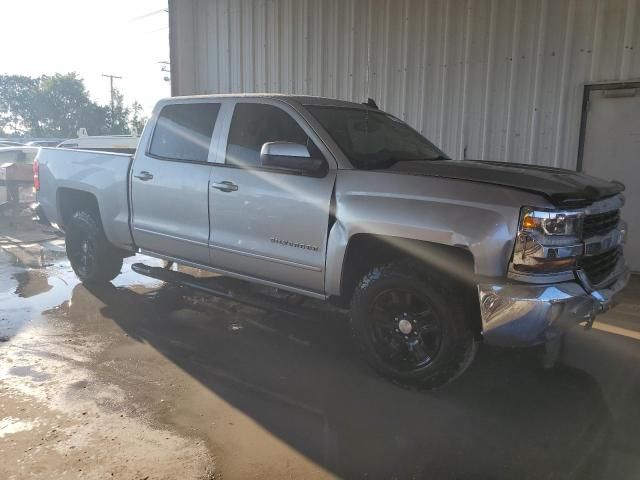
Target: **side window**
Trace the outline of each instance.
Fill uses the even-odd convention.
[[[189,103],[185,104],[170,104],[162,108],[155,127],[148,154],[165,159],[189,161],[207,161],[209,147],[213,131],[220,107],[220,103]]]
[[[264,143],[279,141],[307,145],[313,154],[314,149],[308,136],[292,117],[284,111],[274,106],[263,104],[238,103],[235,107],[230,129],[226,154],[226,163],[242,167],[249,167],[258,166],[260,162],[260,152]]]

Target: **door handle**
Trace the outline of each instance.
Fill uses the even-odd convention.
[[[219,190],[223,192],[233,192],[238,190],[238,186],[229,181],[223,181],[218,183],[213,183],[212,182],[211,187]]]
[[[138,175],[134,175],[134,176],[142,181],[147,181],[153,179],[153,174],[147,171],[140,171]]]

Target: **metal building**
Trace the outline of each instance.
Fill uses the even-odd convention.
[[[631,267],[640,272],[640,157],[640,0],[169,0],[172,86],[173,95],[209,93],[276,92],[318,95],[362,102],[371,96],[385,110],[403,118],[454,158],[485,159],[545,165],[581,170],[600,177],[623,180],[627,187],[627,217],[631,242],[626,248]]]
[[[489,159],[575,168],[577,164],[584,84],[640,79],[640,0],[172,0],[170,4],[173,94],[240,92],[275,92],[311,94],[360,101],[372,96],[382,108],[408,121],[455,158]]]

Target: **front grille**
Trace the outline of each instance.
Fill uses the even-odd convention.
[[[591,284],[596,285],[605,280],[613,271],[621,254],[620,249],[614,249],[597,255],[581,257],[578,261],[578,266],[584,270]]]
[[[612,211],[598,214],[588,215],[584,218],[583,229],[583,237],[588,238],[594,235],[600,235],[608,233],[618,225],[620,218],[620,210],[614,210]]]

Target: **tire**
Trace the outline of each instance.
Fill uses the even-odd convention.
[[[407,261],[400,261],[373,268],[358,284],[351,303],[351,330],[355,344],[360,349],[368,363],[381,375],[402,386],[432,389],[442,386],[459,376],[470,366],[477,352],[479,343],[472,329],[472,314],[464,300],[465,296],[455,282],[444,280],[442,272],[435,272]]]
[[[106,237],[100,223],[93,214],[85,211],[78,211],[73,214],[66,227],[66,252],[75,273],[83,283],[92,284],[106,284],[115,278],[120,272],[123,262],[123,258],[115,248],[111,246]]]

